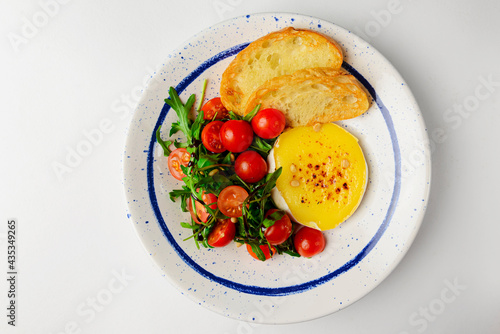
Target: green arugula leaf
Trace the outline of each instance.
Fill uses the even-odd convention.
[[[180,131],[184,131],[183,130],[179,122],[173,122],[171,126],[170,133],[169,131],[169,136],[171,136],[175,134]]]
[[[185,178],[189,178],[191,167],[187,167],[181,164],[179,167],[180,167],[182,171],[182,172],[187,176],[182,179],[184,180]],[[185,180],[184,182],[187,184]]]
[[[198,240],[198,233],[193,233],[193,238],[195,242],[195,244],[198,250],[200,249],[200,248]]]
[[[189,144],[185,143],[174,141],[174,146],[177,148],[186,148],[189,146],[187,145]]]
[[[169,193],[169,198],[170,196],[171,201],[175,202],[176,199],[180,197],[181,201],[181,209],[184,213],[188,211],[187,206],[187,200],[191,194],[191,191],[188,189],[184,189],[178,190],[180,189],[175,189]]]
[[[176,113],[180,121],[172,123],[172,128],[170,132],[170,136],[178,132],[178,131],[182,131],[186,137],[189,144],[192,144],[191,122],[188,116],[191,109],[195,101],[195,95],[193,94],[189,97],[185,104],[183,104],[174,88],[170,86],[169,93],[169,99],[165,99],[165,103],[171,107]]]
[[[294,251],[287,250],[283,250],[282,252],[294,257],[301,257],[301,255]]]
[[[259,260],[264,261],[266,260],[265,256],[262,250],[259,246],[258,244],[254,243],[250,243],[252,250],[259,259]]]
[[[282,167],[279,167],[276,171],[271,174],[268,174],[266,177],[266,185],[265,185],[263,193],[265,194],[270,192],[276,185],[276,182],[282,172]]]
[[[193,139],[198,140],[200,140],[201,128],[202,124],[204,121],[203,117],[204,113],[202,110],[200,110],[196,118],[191,127],[191,131]]]
[[[212,177],[214,182],[221,183],[231,183],[231,181],[226,176],[221,174],[222,173],[217,173]]]
[[[205,239],[207,239],[210,233],[215,225],[216,224],[211,224],[210,226],[203,228],[202,232],[201,233],[202,237]]]
[[[173,201],[177,200],[175,199],[184,195],[190,195],[191,193],[189,189],[173,189],[169,194],[171,200]]]
[[[223,164],[231,164],[231,157],[232,153],[230,151],[224,158],[222,161]]]
[[[169,156],[171,152],[171,151],[169,148],[169,147],[172,143],[172,141],[163,141],[161,138],[161,134],[160,129],[161,131],[161,126],[160,124],[156,133],[156,139],[157,141],[163,149],[164,153],[164,156]]]
[[[201,169],[214,165],[216,165],[218,162],[219,155],[209,154],[200,153],[198,156],[197,166],[200,170]]]
[[[250,186],[244,181],[236,174],[234,174],[234,178],[238,180],[241,185],[245,186],[243,187],[250,191],[252,190]]]
[[[272,214],[265,218],[263,222],[262,223],[265,228],[272,226],[275,222],[279,220],[285,215],[285,211],[279,210],[272,213]]]
[[[206,248],[213,248],[213,247],[209,245],[206,238],[203,238],[201,241],[202,245]]]
[[[254,135],[254,139],[250,148],[257,151],[261,152],[266,155],[268,155],[270,150],[273,148],[274,142],[273,140],[273,144],[272,144],[267,141],[266,141],[259,137],[255,136]]]
[[[261,106],[259,103],[252,111],[243,117],[243,121],[244,120],[248,122],[251,122],[252,118],[257,114]]]
[[[211,166],[215,163],[214,162],[212,159],[205,157],[200,157],[197,163],[197,167],[200,169]]]
[[[244,119],[240,116],[236,114],[232,111],[229,111],[229,115],[231,120],[241,120]]]
[[[185,228],[191,229],[195,229],[197,227],[192,225],[191,224],[183,222],[181,222],[180,225]]]
[[[203,82],[201,94],[199,102],[197,109],[199,111],[201,110],[203,103],[205,95],[207,84],[208,80],[206,79],[205,78]]]

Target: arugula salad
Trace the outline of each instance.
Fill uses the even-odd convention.
[[[250,113],[243,117],[225,109],[219,98],[214,98],[202,105],[206,85],[205,81],[194,121],[190,115],[196,99],[193,93],[184,104],[173,87],[169,88],[169,98],[164,100],[178,116],[178,121],[173,123],[169,132],[169,138],[180,132],[185,136],[184,140],[162,140],[161,125],[156,132],[156,138],[168,160],[169,173],[175,178],[183,182],[181,188],[170,191],[169,196],[172,201],[179,201],[182,212],[190,212],[190,221],[182,222],[181,226],[189,230],[189,235],[185,240],[191,240],[199,248],[223,247],[234,242],[239,245],[246,245],[249,254],[256,259],[264,261],[276,254],[286,254],[297,257],[301,256],[295,248],[292,235],[295,225],[284,211],[278,210],[270,195],[281,172],[281,168],[269,174],[266,159],[276,140],[285,127],[285,116],[278,110],[269,108],[260,110],[260,104]]]

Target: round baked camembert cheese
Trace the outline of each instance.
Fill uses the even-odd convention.
[[[271,195],[278,208],[286,211],[295,222],[320,230],[327,230],[335,228],[353,214],[360,204],[365,191],[368,177],[367,164],[357,138],[341,127],[332,123],[306,127],[298,127],[289,129],[280,135],[268,157],[268,164],[270,173],[282,166],[282,172]]]

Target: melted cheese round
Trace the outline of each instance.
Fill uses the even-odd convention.
[[[289,212],[298,223],[321,230],[326,230],[334,228],[351,216],[360,204],[366,187],[367,179],[367,166],[363,153],[356,137],[333,123],[323,124],[320,128],[306,127],[299,127],[290,129],[284,132],[278,139],[269,158],[274,168],[283,167],[282,174],[278,179],[276,186],[277,190],[272,193],[273,199],[278,207]]]

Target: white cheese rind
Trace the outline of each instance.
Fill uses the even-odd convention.
[[[285,211],[293,221],[300,223],[296,219],[291,212],[285,200],[276,186],[271,191],[271,196],[278,209]],[[272,173],[276,170],[276,166],[274,156],[274,149],[275,148],[271,149],[267,158],[268,169],[268,173]]]

